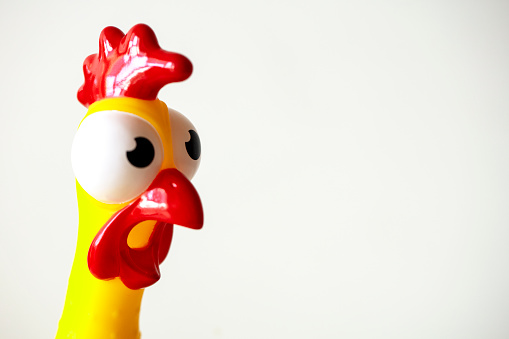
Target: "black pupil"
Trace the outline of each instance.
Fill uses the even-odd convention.
[[[199,137],[196,131],[192,130],[189,130],[190,138],[190,140],[185,143],[186,148],[187,152],[192,159],[194,160],[198,160],[200,156],[201,152],[201,146]]]
[[[135,137],[136,145],[135,150],[127,151],[126,153],[128,161],[134,166],[139,168],[143,168],[149,166],[153,160],[155,153],[154,148],[151,142],[147,138],[141,137]]]

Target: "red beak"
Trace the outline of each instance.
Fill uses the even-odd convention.
[[[140,197],[124,208],[113,215],[97,234],[91,244],[88,255],[88,264],[90,272],[98,279],[107,280],[119,277],[126,286],[131,289],[143,288],[153,284],[160,279],[159,265],[165,258],[169,250],[173,232],[173,223],[194,229],[200,229],[203,224],[203,211],[201,201],[194,187],[185,176],[175,169],[166,169],[161,171],[151,185]],[[138,249],[129,247],[127,243],[128,235],[137,224],[147,220],[153,220],[157,221],[147,246]]]

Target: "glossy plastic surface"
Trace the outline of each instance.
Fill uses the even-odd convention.
[[[184,80],[191,74],[192,66],[188,59],[179,54],[163,51],[159,46],[152,30],[145,25],[136,25],[124,36],[120,30],[109,26],[101,32],[99,53],[88,57],[84,64],[85,82],[77,94],[80,102],[90,108],[81,123],[101,121],[113,111],[120,112],[121,119],[113,118],[110,122],[125,121],[150,125],[150,129],[137,126],[127,128],[132,140],[117,145],[118,138],[104,138],[99,143],[93,139],[96,126],[89,131],[86,140],[81,140],[82,149],[77,149],[77,158],[90,151],[87,147],[103,143],[109,157],[123,157],[120,166],[108,166],[87,178],[94,181],[101,172],[115,177],[117,169],[126,170],[122,166],[133,166],[129,174],[150,176],[145,186],[131,190],[137,194],[129,200],[101,198],[103,193],[81,184],[78,175],[76,183],[79,212],[78,239],[63,312],[56,338],[69,338],[104,339],[109,338],[140,339],[138,322],[143,288],[156,282],[160,278],[159,265],[168,253],[172,239],[174,224],[196,229],[201,228],[203,221],[203,212],[199,196],[189,180],[199,164],[199,139],[179,117],[177,125],[172,127],[172,117],[166,104],[156,98],[158,90],[166,83]],[[184,162],[174,160],[174,145],[180,157],[189,156]],[[142,171],[152,163],[157,164],[155,173]],[[136,184],[135,179],[125,181],[122,185]],[[160,147],[161,162],[155,158]],[[99,160],[93,157],[84,157],[91,162]],[[145,132],[153,129],[158,137]],[[186,134],[191,135],[192,141],[186,138]]]
[[[170,245],[174,224],[196,229],[202,228],[203,216],[201,203],[196,191],[190,182],[177,169],[166,169],[161,172],[146,192],[133,202],[115,214],[99,231],[92,242],[88,255],[88,265],[92,274],[99,279],[106,280],[119,277],[126,286],[131,289],[146,288],[160,279],[159,265],[167,255]],[[157,221],[148,244],[142,248],[131,248],[127,242],[129,233],[137,224],[149,220]]]
[[[101,32],[99,46],[99,53],[88,56],[83,65],[83,70],[85,78],[85,82],[78,92],[78,100],[86,107],[97,101],[105,98],[120,97],[128,97],[149,100],[155,100],[159,91],[165,84],[186,80],[191,74],[193,69],[192,64],[186,57],[180,54],[166,51],[160,48],[156,37],[153,31],[148,25],[138,24],[129,30],[125,36],[120,29],[113,27],[107,27]]]
[[[107,110],[97,114],[93,114],[84,119],[74,138],[71,154],[71,161],[74,173],[83,188],[97,200],[107,203],[120,203],[132,200],[137,197],[147,189],[160,170],[164,155],[162,142],[156,129],[146,120],[135,114],[114,110]],[[134,153],[146,161],[134,167],[133,160],[128,157]],[[145,147],[140,147],[138,140],[142,139],[149,145]]]

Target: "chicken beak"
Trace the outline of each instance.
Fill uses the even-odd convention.
[[[96,235],[90,246],[88,256],[88,264],[90,272],[98,279],[107,280],[119,277],[126,286],[131,289],[137,289],[149,286],[159,280],[160,276],[159,265],[167,255],[171,242],[174,224],[194,229],[200,229],[203,224],[203,211],[201,201],[194,187],[186,177],[176,169],[171,168],[161,171],[148,189],[138,198],[112,216]],[[153,220],[157,222],[147,245],[142,248],[130,248],[127,242],[128,235],[137,224],[149,220]]]
[[[200,229],[203,225],[203,211],[201,201],[197,192],[191,183],[182,173],[172,168],[161,171],[148,189],[141,196],[137,201],[137,205],[132,212],[133,219],[140,219],[138,222],[146,220],[156,220],[162,222],[179,225],[194,229]]]

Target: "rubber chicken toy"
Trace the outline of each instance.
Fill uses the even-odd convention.
[[[203,212],[200,199],[190,180],[195,173],[200,161],[200,142],[194,126],[181,114],[167,107],[156,95],[165,84],[186,80],[192,74],[192,64],[185,56],[160,49],[154,32],[147,26],[139,23],[126,34],[114,27],[105,27],[100,36],[99,53],[89,56],[84,63],[85,82],[78,92],[78,99],[88,110],[77,131],[72,148],[72,164],[76,179],[79,214],[78,240],[64,307],[56,338],[95,339],[109,338],[130,339],[140,338],[139,323],[140,306],[144,289],[160,279],[159,265],[165,258],[170,248],[174,224],[200,230],[203,223]]]

